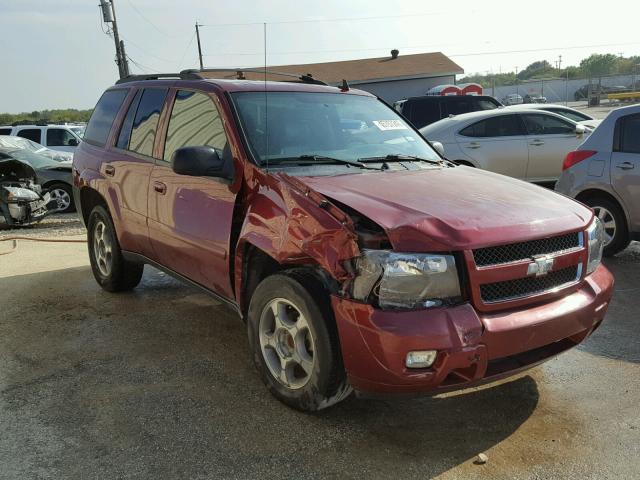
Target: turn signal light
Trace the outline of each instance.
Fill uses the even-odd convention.
[[[584,150],[577,150],[568,153],[565,158],[562,167],[563,171],[584,160],[596,154],[598,151]]]

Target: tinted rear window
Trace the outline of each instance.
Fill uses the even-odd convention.
[[[152,156],[158,122],[168,89],[152,88],[145,89],[138,106],[134,120],[129,143],[129,149],[143,155]]]
[[[127,90],[122,89],[106,91],[99,100],[89,121],[83,138],[90,143],[96,144],[101,146],[105,145],[110,131],[115,118],[127,94]]]
[[[520,119],[515,115],[501,115],[480,121],[469,126],[460,131],[460,135],[471,137],[500,137],[524,135],[524,130]]]
[[[416,128],[421,128],[431,124],[443,118],[440,107],[440,99],[434,98],[429,99],[419,99],[408,102],[409,108],[409,112],[407,112],[407,105],[404,106],[403,114],[407,115]]]
[[[18,131],[17,136],[31,140],[37,143],[42,143],[41,134],[41,128],[28,128],[26,129],[22,129]]]
[[[4,128],[0,129],[0,135],[10,135],[12,129],[10,128]]]
[[[623,118],[621,145],[620,151],[627,153],[640,153],[640,115],[631,115]]]

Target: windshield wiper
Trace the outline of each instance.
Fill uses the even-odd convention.
[[[271,164],[273,165],[277,165],[285,163],[292,163],[302,165],[324,164],[331,163],[338,163],[353,166],[364,169],[376,170],[378,171],[384,169],[365,165],[365,164],[360,161],[354,161],[320,155],[307,154],[296,157],[279,158],[267,161],[262,161],[263,165]]]
[[[442,160],[427,159],[417,156],[412,155],[396,154],[389,154],[385,156],[364,157],[357,160],[360,162],[387,162],[416,161],[420,161],[440,165],[444,163]]]

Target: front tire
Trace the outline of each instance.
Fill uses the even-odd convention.
[[[142,277],[144,265],[127,261],[123,257],[117,238],[115,228],[110,215],[103,206],[95,206],[90,215],[88,225],[88,245],[90,261],[94,277],[99,285],[105,290],[111,292],[119,292],[132,290],[138,285]]]
[[[72,189],[69,185],[62,183],[56,183],[49,186],[48,189],[52,200],[57,200],[59,205],[58,213],[70,213],[75,211],[75,205],[73,200],[73,196]]]
[[[584,200],[584,203],[589,206],[594,210],[594,214],[600,219],[603,224],[605,235],[605,245],[603,251],[603,256],[612,256],[623,250],[629,245],[631,240],[629,235],[625,217],[623,211],[617,203],[605,197],[590,197]]]
[[[251,298],[247,321],[249,341],[254,363],[265,386],[278,399],[289,406],[298,410],[310,412],[320,410],[335,404],[349,396],[351,389],[347,383],[341,356],[336,326],[328,302],[328,296],[318,294],[324,290],[311,274],[297,270],[269,276],[259,284]],[[318,304],[314,298],[321,298],[323,303]],[[317,293],[312,298],[310,291]]]

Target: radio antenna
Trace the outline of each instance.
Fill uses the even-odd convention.
[[[265,111],[265,143],[266,165],[267,172],[269,168],[269,140],[268,117],[268,106],[267,83],[267,24],[265,21],[263,24],[263,34],[264,56],[264,89]]]

